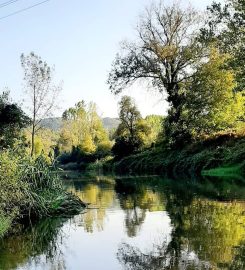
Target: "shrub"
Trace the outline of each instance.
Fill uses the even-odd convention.
[[[22,180],[23,171],[22,170],[21,162],[23,162],[22,157],[15,155],[12,151],[6,150],[8,151],[2,151],[0,155],[0,209],[4,211],[5,213],[10,214],[14,212],[17,214],[18,210],[17,205],[20,206],[22,205],[24,200],[26,200],[25,195],[25,191],[28,187],[28,184],[23,181]]]
[[[29,156],[21,155],[15,150],[5,150],[0,153],[0,222],[2,225],[0,227],[0,233],[6,231],[6,227],[10,226],[13,220],[19,221],[26,219],[39,219],[43,217],[64,213],[66,215],[77,213],[85,206],[76,196],[67,192],[63,186],[54,166],[49,164],[46,158],[40,155],[37,159],[31,159]]]

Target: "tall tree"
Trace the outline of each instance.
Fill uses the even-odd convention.
[[[21,56],[21,64],[24,71],[24,77],[26,92],[30,102],[31,126],[31,155],[33,156],[34,152],[35,138],[36,132],[41,128],[40,123],[43,119],[52,115],[53,111],[57,105],[57,100],[58,95],[61,90],[61,86],[56,86],[53,82],[53,75],[54,69],[49,67],[47,63],[38,56],[32,52],[30,54],[25,56],[23,53]]]
[[[140,113],[134,101],[131,97],[127,96],[123,96],[119,104],[119,118],[121,122],[118,127],[115,133],[116,137],[115,143],[113,147],[112,146],[112,151],[116,158],[119,159],[125,156],[127,156],[133,153],[141,148],[146,140],[146,136],[150,134],[150,128],[142,118]]]
[[[128,96],[123,96],[120,102],[119,103],[119,118],[121,122],[118,128],[118,132],[122,134],[123,133],[127,133],[132,140],[133,140],[136,134],[137,122],[142,118],[140,113],[132,98]]]
[[[141,18],[138,27],[138,38],[136,42],[125,42],[123,46],[123,52],[117,55],[116,59],[113,64],[108,80],[111,91],[116,94],[121,92],[125,87],[130,85],[140,79],[145,79],[149,82],[150,86],[156,87],[160,92],[166,91],[168,95],[167,99],[171,107],[167,121],[168,123],[166,131],[167,136],[181,136],[181,130],[175,129],[175,134],[171,134],[171,126],[177,125],[180,119],[181,112],[185,93],[181,90],[181,84],[187,79],[195,73],[197,65],[203,54],[203,49],[196,38],[200,16],[192,7],[182,9],[179,2],[175,2],[170,6],[166,6],[160,1],[159,5],[152,5]]]

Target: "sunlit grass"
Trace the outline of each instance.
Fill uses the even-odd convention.
[[[234,165],[236,166],[220,167],[202,171],[202,175],[207,176],[240,176],[242,173],[241,169],[241,165]]]

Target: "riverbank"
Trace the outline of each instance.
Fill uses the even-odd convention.
[[[117,174],[156,174],[163,175],[161,174],[176,175],[180,174],[191,175],[196,174],[221,175],[229,173],[236,174],[245,174],[245,137],[239,137],[232,134],[226,134],[224,135],[211,138],[204,141],[187,145],[182,149],[172,150],[162,147],[156,147],[134,155],[129,156],[118,161],[112,160],[104,164],[104,169],[107,171],[113,171]]]
[[[56,216],[65,216],[74,214],[79,212],[86,206],[78,197],[71,193],[67,192],[55,170],[54,166],[49,164],[42,156],[34,160],[22,153],[18,153],[11,150],[1,151],[0,158],[0,237],[12,232],[25,223],[34,222],[45,217]]]

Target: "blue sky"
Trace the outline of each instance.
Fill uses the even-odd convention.
[[[139,14],[146,6],[152,2],[151,0],[50,0],[49,2],[17,15],[2,20],[0,19],[1,44],[0,57],[0,92],[7,86],[11,91],[11,97],[17,101],[23,100],[22,73],[20,62],[20,54],[33,51],[47,61],[49,65],[54,65],[56,70],[56,81],[64,81],[60,104],[61,111],[68,107],[72,106],[78,101],[83,99],[88,102],[93,101],[97,104],[101,115],[113,117],[117,116],[117,103],[120,97],[114,97],[110,92],[106,83],[107,76],[114,58],[120,47],[119,44],[121,40],[134,37],[134,28]],[[144,91],[143,86],[136,86],[124,93],[132,95],[135,99],[143,116],[154,113],[163,115],[166,111],[166,104],[161,96]],[[0,8],[0,18],[18,10],[42,1],[40,0],[21,0],[4,8]],[[213,0],[192,0],[191,4],[202,10]],[[6,2],[6,0],[0,0],[0,4]],[[190,2],[183,0],[183,3]]]

